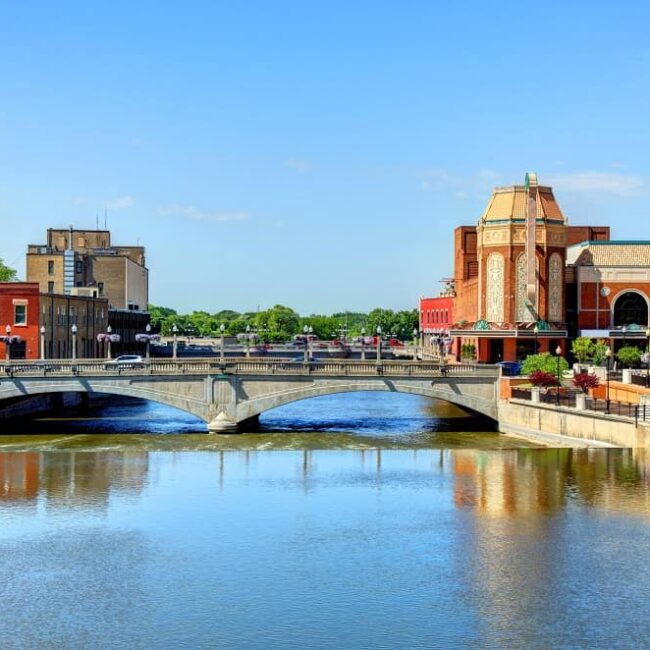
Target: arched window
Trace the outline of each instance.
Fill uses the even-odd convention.
[[[634,324],[644,326],[648,326],[648,304],[646,298],[640,293],[629,291],[619,296],[616,301],[614,307],[614,315],[613,324],[615,327],[631,325]]]

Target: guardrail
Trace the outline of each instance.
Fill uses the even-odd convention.
[[[175,359],[152,358],[141,363],[119,363],[109,360],[86,359],[76,360],[18,361],[0,362],[0,376],[20,377],[37,376],[56,377],[60,376],[185,375],[288,375],[347,376],[430,377],[465,377],[469,376],[499,378],[500,369],[494,366],[456,364],[450,365],[420,361],[381,360],[381,362],[352,360],[316,360],[305,362],[277,359],[270,360],[248,359],[226,360],[222,363],[215,358]]]
[[[604,399],[599,399],[591,397],[586,397],[583,411],[590,411],[607,415],[614,415],[633,419],[637,422],[650,422],[650,406]],[[570,391],[558,394],[552,390],[546,393],[540,392],[540,403],[562,406],[572,408],[576,408],[576,396],[580,393],[576,391]],[[512,388],[511,393],[511,398],[530,401],[532,397],[532,391],[528,388]]]

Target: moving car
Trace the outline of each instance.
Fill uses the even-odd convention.
[[[107,361],[105,365],[105,369],[125,369],[144,368],[144,359],[139,355],[128,354],[119,356],[114,359]]]

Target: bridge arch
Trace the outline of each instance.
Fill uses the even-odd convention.
[[[459,387],[460,382],[453,381],[442,383],[427,381],[401,381],[396,379],[379,382],[375,381],[333,382],[317,382],[307,385],[292,386],[269,394],[252,397],[238,405],[238,421],[248,420],[274,408],[315,397],[345,393],[360,392],[392,392],[417,395],[451,403],[462,408],[472,414],[476,414],[497,420],[496,404],[493,398],[483,398],[461,391]]]

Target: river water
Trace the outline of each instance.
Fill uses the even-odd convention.
[[[88,410],[33,421],[18,428],[3,426],[0,446],[0,648],[387,648],[647,648],[646,622],[650,613],[650,572],[646,559],[650,541],[650,479],[644,454],[625,450],[542,449],[473,428],[457,409],[412,396],[373,393],[324,397],[284,407],[262,417],[262,432],[240,436],[208,437],[197,420],[161,406],[132,402],[95,404]]]

